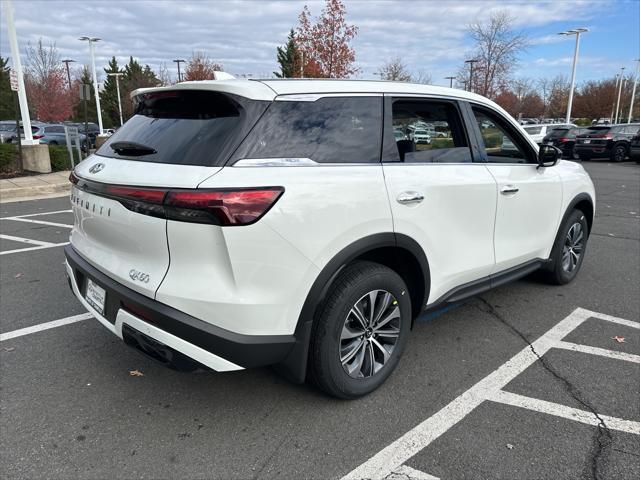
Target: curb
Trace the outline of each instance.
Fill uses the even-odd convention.
[[[42,196],[44,198],[59,194],[58,196],[62,196],[70,191],[71,182],[62,184],[43,185],[24,187],[20,187],[4,189],[0,191],[0,203],[11,202],[26,199],[32,200]]]

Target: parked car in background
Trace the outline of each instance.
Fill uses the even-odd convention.
[[[618,124],[620,125],[600,126],[595,126],[589,127],[585,133],[577,136],[574,151],[581,160],[589,160],[592,158],[607,158],[612,161],[619,162],[624,161],[630,152],[631,139],[637,134],[640,128],[640,124]]]
[[[99,133],[99,127],[97,124],[89,122],[85,132],[85,123],[69,123],[66,125],[77,127],[80,133],[84,134],[87,136],[89,144],[89,148],[95,148],[96,142],[96,138]]]
[[[527,125],[523,126],[523,128],[529,135],[538,145],[542,145],[544,137],[552,130],[558,128],[571,128],[577,126],[573,124],[552,123],[547,124]]]
[[[47,124],[39,126],[33,137],[34,139],[38,139],[41,144],[56,145],[66,145],[65,125],[61,124]],[[83,133],[79,133],[80,143],[82,150],[87,150],[87,137]]]
[[[578,127],[563,127],[559,128],[556,128],[550,131],[543,139],[542,143],[553,145],[561,150],[564,158],[568,158],[573,159],[578,158],[574,151],[576,136],[585,133],[587,130],[586,126],[582,128]]]
[[[640,128],[637,133],[631,138],[630,145],[629,155],[631,159],[635,161],[636,163],[640,163]]]
[[[431,143],[432,137],[426,129],[418,128],[410,131],[409,137],[414,143],[418,144],[422,143],[429,144]]]
[[[12,143],[17,136],[16,129],[16,121],[0,121],[0,143]]]

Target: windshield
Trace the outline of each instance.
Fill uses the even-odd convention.
[[[223,164],[265,109],[269,102],[259,102],[217,92],[197,90],[187,91],[162,91],[143,94],[136,97],[135,115],[113,134],[96,153],[102,156],[157,163],[210,166],[218,166]]]

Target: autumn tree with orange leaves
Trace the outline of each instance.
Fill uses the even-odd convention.
[[[319,17],[312,21],[310,9],[306,5],[299,16],[300,25],[297,30],[295,38],[303,63],[304,76],[312,78],[346,78],[360,71],[354,66],[355,58],[355,51],[349,44],[357,34],[358,30],[357,26],[347,24],[345,19],[346,9],[341,0],[326,0],[326,4]]]
[[[211,80],[215,80],[215,71],[222,71],[222,65],[217,63],[212,60],[203,52],[194,52],[192,56],[189,60],[183,77],[183,81]]]

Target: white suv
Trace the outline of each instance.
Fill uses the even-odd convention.
[[[542,268],[557,285],[572,281],[581,266],[596,204],[592,182],[580,164],[561,160],[554,146],[537,147],[504,110],[481,96],[446,88],[390,82],[318,80],[226,80],[187,83],[133,92],[136,114],[94,154],[75,168],[71,196],[75,222],[66,252],[69,283],[78,300],[107,328],[129,344],[169,366],[185,370],[207,367],[220,372],[272,364],[294,382],[311,378],[328,393],[345,399],[364,395],[381,385],[396,367],[415,319],[421,312],[458,301]],[[419,122],[438,124],[447,137],[428,145],[395,136],[393,130]]]

